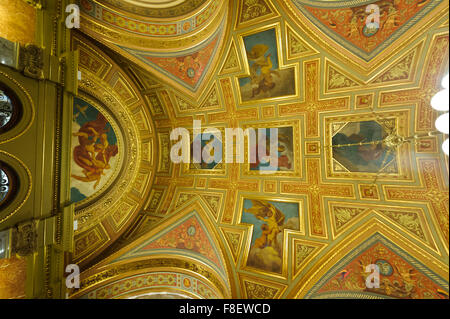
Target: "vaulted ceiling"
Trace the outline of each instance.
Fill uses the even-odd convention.
[[[186,297],[289,298],[367,297],[438,298],[448,295],[449,235],[448,158],[440,151],[444,136],[431,134],[437,114],[430,106],[431,97],[441,89],[440,80],[448,71],[448,2],[435,0],[410,1],[404,0],[374,2],[380,9],[380,29],[366,28],[366,7],[371,1],[263,0],[78,0],[82,11],[81,29],[72,38],[73,47],[80,50],[80,99],[104,113],[117,136],[119,156],[112,172],[98,190],[77,204],[77,223],[74,260],[85,267],[81,291],[73,297],[100,298],[134,297],[150,293],[172,292]],[[192,130],[193,120],[201,120],[203,127],[280,128],[287,151],[283,169],[272,174],[261,174],[258,168],[248,164],[173,164],[170,159],[170,131],[178,126]],[[376,132],[382,137],[388,135],[404,137],[425,136],[420,142],[400,143],[396,147],[367,151],[342,145],[370,140]],[[257,209],[280,211],[284,218],[271,242],[257,215]],[[365,288],[365,265],[379,264],[383,278],[380,289]],[[266,49],[257,57],[271,58],[272,70],[263,80],[253,73],[258,46]],[[331,147],[339,143],[344,151]]]

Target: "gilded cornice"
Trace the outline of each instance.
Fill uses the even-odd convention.
[[[116,8],[139,16],[143,16],[152,18],[163,19],[167,18],[169,19],[173,19],[173,17],[185,16],[197,11],[200,8],[206,6],[209,1],[207,0],[187,0],[183,1],[179,4],[170,6],[170,3],[165,5],[161,5],[157,8],[155,8],[150,5],[138,5],[125,2],[127,1],[115,0],[104,0],[103,2],[108,4]]]

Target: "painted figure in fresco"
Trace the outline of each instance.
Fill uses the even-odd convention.
[[[382,127],[376,121],[367,121],[365,122],[352,123],[343,130],[335,135],[332,140],[333,146],[333,157],[348,169],[353,172],[364,172],[377,173],[387,164],[392,160],[394,155],[387,152],[387,148],[380,142],[386,137]],[[364,145],[359,145],[359,143],[369,143],[367,142],[379,141],[380,143]],[[346,146],[344,146],[350,144],[352,145]]]
[[[256,218],[264,222],[263,226],[261,226],[263,232],[262,236],[255,240],[255,244],[259,248],[263,248],[267,246],[274,247],[277,235],[281,232],[281,228],[284,224],[285,220],[285,215],[281,211],[271,204],[269,202],[257,200],[252,200],[253,205],[251,208],[244,210],[247,213],[253,214]]]
[[[262,44],[257,44],[252,47],[251,51],[247,52],[247,55],[249,62],[253,62],[250,68],[250,74],[253,91],[252,92],[252,98],[256,96],[261,92],[266,92],[272,90],[275,86],[275,82],[273,81],[272,74],[278,75],[277,71],[273,70],[273,64],[270,52],[267,56],[266,54],[269,49],[268,45]]]
[[[95,189],[104,175],[104,171],[111,168],[109,164],[110,159],[118,154],[118,145],[110,145],[108,142],[107,135],[108,131],[106,118],[100,113],[98,113],[97,119],[86,123],[79,129],[79,132],[72,134],[78,137],[79,145],[74,148],[73,156],[75,163],[83,169],[84,176],[71,175],[73,178],[85,182],[91,182],[95,181],[94,188]]]
[[[251,240],[251,244],[246,265],[252,267],[262,270],[280,274],[283,269],[283,260],[285,245],[284,246],[285,238],[284,231],[287,229],[296,230],[300,230],[299,215],[299,203],[288,203],[265,200],[266,199],[245,199],[243,203],[241,222],[253,225],[253,231]]]
[[[195,154],[194,149],[194,143],[191,143],[191,162],[193,166],[193,168],[209,170],[207,169],[214,169],[219,163],[215,161],[215,149],[213,148],[213,144],[215,140],[215,137],[213,136],[208,140],[203,140],[201,135],[195,138],[197,139],[201,139],[201,151],[199,155],[199,158],[195,158],[196,161],[200,161],[200,163],[194,163],[194,158]],[[202,155],[204,150],[205,152],[206,150],[210,150],[206,153],[208,153],[208,157],[209,161],[212,161],[209,163],[207,162],[205,157]]]
[[[292,160],[292,135],[290,132],[293,128],[280,128],[278,132],[278,170],[281,171],[289,170],[293,169]],[[259,170],[263,166],[269,166],[269,163],[261,163],[261,160],[258,155],[255,163],[250,163],[250,170]],[[258,138],[258,143],[255,149],[258,149],[258,144],[260,143],[266,143],[266,150],[270,150],[270,138],[264,134]]]
[[[254,247],[261,249],[262,249],[268,246],[268,235],[270,234],[270,230],[268,225],[266,224],[262,224],[261,227],[262,235],[256,239],[254,243]]]
[[[361,36],[360,30],[359,29],[359,25],[361,18],[356,15],[354,15],[351,20],[349,27],[348,36],[351,38],[355,39],[359,39]]]
[[[296,94],[296,85],[295,68],[281,68],[278,58],[278,52],[277,32],[275,27],[267,30],[248,35],[243,37],[249,70],[249,76],[242,77],[238,79],[241,96],[243,102],[253,101],[263,99],[282,97]]]
[[[388,36],[390,32],[394,29],[399,25],[398,21],[400,20],[400,14],[397,9],[393,6],[391,4],[385,12],[386,16],[386,19],[382,29],[383,36]]]
[[[308,6],[304,7],[308,11],[331,31],[365,52],[371,52],[381,44],[394,35],[394,33],[408,22],[426,6],[430,4],[431,0],[394,0],[380,0],[378,1],[370,1],[371,5],[376,5],[379,9],[379,24],[376,28],[374,24],[368,24],[366,19],[372,15],[375,11],[374,10],[366,12],[369,0],[364,5],[345,7],[338,7],[331,5],[326,7]]]

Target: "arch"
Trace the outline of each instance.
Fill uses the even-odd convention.
[[[79,298],[88,294],[92,291],[98,289],[106,284],[112,284],[129,277],[139,274],[158,271],[163,272],[169,272],[174,271],[192,276],[200,280],[215,293],[211,298],[231,298],[232,284],[229,262],[224,255],[224,247],[219,239],[219,235],[200,203],[197,201],[173,213],[169,218],[149,232],[110,256],[102,262],[87,270],[81,274],[81,290],[73,292],[72,298]],[[201,238],[202,246],[197,248],[185,247],[177,244],[173,246],[167,243],[172,243],[174,239],[182,236],[184,234],[191,235],[198,234],[200,238],[194,238],[194,242]],[[196,228],[194,232],[190,231],[193,226]]]
[[[104,52],[90,41],[79,34],[75,34],[72,39],[72,49],[80,51],[80,63],[79,68],[82,74],[82,78],[79,82],[79,92],[78,97],[97,108],[112,126],[119,140],[118,147],[119,164],[115,169],[110,181],[90,198],[76,204],[75,213],[75,219],[79,228],[75,232],[73,261],[83,267],[91,261],[120,237],[145,204],[147,196],[152,187],[158,162],[155,150],[157,146],[154,124],[150,112],[145,106],[145,101],[135,84],[128,76],[126,72]]]

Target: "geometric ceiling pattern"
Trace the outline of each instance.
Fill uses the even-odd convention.
[[[93,43],[86,54],[103,66],[92,69],[92,64],[83,64],[89,74],[107,79],[108,64],[101,61],[113,59],[132,83],[133,94],[149,113],[154,135],[154,179],[137,178],[136,192],[144,183],[150,190],[136,200],[138,213],[131,218],[122,217],[124,230],[114,241],[101,234],[91,243],[86,238],[95,238],[96,217],[85,216],[86,228],[76,233],[75,244],[83,242],[74,258],[86,268],[82,275],[82,288],[72,297],[95,298],[116,298],[135,297],[165,291],[198,298],[448,298],[449,232],[448,158],[440,151],[444,136],[431,134],[438,113],[430,107],[431,97],[440,90],[441,79],[449,70],[448,3],[441,1],[380,1],[380,29],[376,32],[364,28],[363,10],[370,1],[347,2],[298,0],[254,0],[222,1],[204,27],[183,33],[184,45],[173,35],[133,35],[122,26],[104,20],[107,8],[123,16],[158,23],[172,22],[180,33],[178,22],[197,15],[215,1],[192,1],[191,12],[156,19],[152,4],[131,7],[129,1],[95,1],[84,0],[81,31],[107,47],[103,49]],[[223,163],[173,164],[170,159],[170,131],[183,126],[192,132],[194,120],[200,120],[203,128],[279,128],[279,170],[270,174],[261,174],[263,163],[227,164]],[[366,288],[364,266],[375,263],[381,268],[380,288]],[[391,137],[413,137],[417,135],[423,139],[390,147],[376,142]],[[191,62],[202,72],[189,72],[193,77],[185,76]],[[145,141],[146,135],[141,132],[136,137]],[[249,159],[248,149],[244,146],[244,158]],[[192,285],[203,286],[201,293]]]
[[[410,29],[413,24],[416,24],[438,5],[443,1],[434,1],[428,0],[411,2],[406,0],[393,2],[385,1],[359,1],[357,6],[349,1],[331,2],[303,0],[293,0],[292,2],[298,10],[321,30],[325,34],[351,52],[367,61],[371,59],[383,50],[393,43]],[[366,8],[369,4],[374,4],[379,7],[380,21],[379,21],[381,28],[373,30],[366,26],[366,21],[367,17]]]
[[[192,50],[181,52],[176,55],[172,56],[166,53],[162,53],[158,55],[124,48],[123,49],[161,73],[174,80],[192,91],[196,91],[207,73],[212,61],[211,57],[215,56],[220,43],[219,39],[222,34],[220,28],[217,33],[203,46],[196,48],[194,53]]]
[[[218,56],[217,51],[224,38],[224,31],[226,23],[226,9],[225,2],[220,0],[190,1],[181,1],[161,4],[144,2],[141,7],[122,1],[113,1],[101,3],[89,0],[79,0],[78,3],[83,13],[82,24],[86,25],[85,32],[93,37],[106,44],[144,69],[151,70],[162,78],[167,79],[168,83],[185,90],[188,94],[195,95],[202,84],[210,66],[216,61]]]

